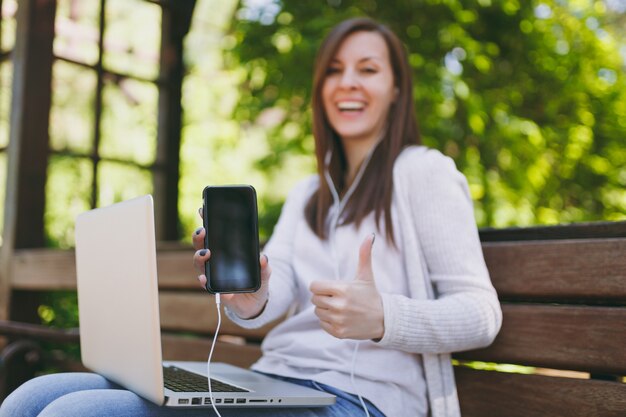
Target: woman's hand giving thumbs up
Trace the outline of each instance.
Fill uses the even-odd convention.
[[[345,339],[381,339],[384,332],[384,318],[382,299],[376,287],[372,269],[371,256],[375,235],[371,234],[363,241],[359,250],[359,259],[355,279],[349,282],[325,281],[315,281],[311,283],[310,290],[313,295],[311,301],[316,306],[315,313],[319,318],[321,326],[328,333],[338,338]]]

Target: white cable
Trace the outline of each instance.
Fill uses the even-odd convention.
[[[340,279],[339,265],[337,261],[337,256],[335,248],[335,230],[339,222],[340,216],[347,203],[359,184],[367,166],[378,144],[382,141],[383,135],[370,150],[359,168],[355,177],[343,198],[339,196],[331,176],[328,171],[332,155],[332,151],[328,150],[325,156],[325,168],[324,175],[335,202],[338,206],[332,214],[330,221],[329,234],[329,242],[331,249],[331,255],[333,258],[335,277],[336,281]],[[358,397],[362,407],[365,413],[366,417],[370,417],[369,412],[360,393],[356,386],[354,375],[358,350],[361,341],[356,341],[353,353],[350,373],[350,377],[352,388]]]
[[[342,199],[339,195],[329,171],[329,167],[332,156],[332,150],[328,150],[325,156],[325,166],[324,175],[335,203],[337,206],[330,218],[329,231],[329,242],[333,259],[335,279],[340,280],[340,273],[335,246],[335,230],[338,224],[342,212],[354,192],[359,184],[372,157],[377,147],[382,141],[384,137],[384,132],[381,136],[368,152],[364,160],[361,164],[354,179]],[[354,376],[357,355],[360,341],[356,341],[351,364],[350,378],[353,390],[358,397],[367,417],[371,417],[362,397],[356,387]]]
[[[215,405],[212,390],[210,372],[210,366],[211,360],[216,342],[221,324],[221,313],[220,306],[221,304],[220,293],[216,293],[215,298],[217,309],[218,321],[213,340],[207,362],[207,378],[208,382],[209,396],[211,403],[213,409],[218,417],[222,417]]]
[[[335,231],[338,225],[340,217],[351,196],[355,191],[360,182],[371,159],[375,150],[382,140],[382,135],[376,143],[368,152],[364,160],[361,164],[354,179],[342,199],[338,193],[336,187],[328,169],[332,156],[332,150],[328,150],[325,156],[325,166],[324,175],[334,200],[336,208],[331,215],[329,227],[329,242],[331,249],[331,255],[333,259],[335,279],[340,280],[340,273],[335,244]]]
[[[355,367],[356,363],[356,359],[359,347],[361,342],[356,340],[353,354],[351,367],[350,378],[353,390],[358,397],[366,416],[370,417],[369,411],[365,404],[365,403],[356,386],[354,378]]]

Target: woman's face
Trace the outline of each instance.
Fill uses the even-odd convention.
[[[385,127],[390,106],[397,94],[394,85],[394,78],[387,45],[382,36],[376,32],[355,32],[346,38],[329,64],[322,88],[322,99],[326,115],[332,127],[341,138],[344,146],[353,141],[374,145]]]

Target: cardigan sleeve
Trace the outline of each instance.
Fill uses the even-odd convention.
[[[234,322],[244,328],[258,328],[284,315],[294,301],[297,291],[297,284],[292,267],[293,243],[296,225],[303,215],[304,207],[312,189],[316,188],[317,181],[315,177],[310,177],[296,185],[287,198],[281,210],[281,214],[270,239],[264,248],[263,252],[268,258],[271,269],[269,284],[269,295],[267,304],[260,315],[252,319],[242,319],[228,309],[225,310],[228,317]]]
[[[419,253],[405,253],[408,262],[425,262],[434,291],[434,299],[417,299],[395,294],[382,294],[384,313],[385,333],[379,345],[416,353],[446,353],[482,347],[491,343],[499,330],[502,319],[500,305],[485,264],[473,214],[473,207],[466,179],[456,168],[453,161],[437,151],[415,148],[405,151],[406,155],[401,155],[394,169],[394,189],[408,195],[398,196],[398,200],[408,207],[407,214],[409,218],[401,218],[402,223],[412,223],[413,228],[403,224],[404,233],[414,233],[416,246],[404,249],[423,252],[421,257]],[[411,280],[424,279],[423,274],[413,273],[407,278]]]

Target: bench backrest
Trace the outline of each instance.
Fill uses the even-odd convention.
[[[463,416],[623,416],[626,409],[626,266],[626,222],[613,223],[490,231],[481,231],[485,257],[494,284],[501,300],[504,316],[502,329],[495,342],[488,348],[455,354],[457,385]],[[200,290],[191,267],[191,250],[160,248],[158,262],[164,358],[169,359],[205,360],[216,323],[215,306],[211,298]],[[25,291],[75,288],[74,260],[70,251],[24,250],[15,252],[12,289]],[[214,359],[247,367],[260,356],[259,343],[271,326],[255,330],[243,330],[225,318]]]
[[[626,222],[605,224],[596,224],[482,232],[483,251],[493,281],[502,303],[504,325],[494,343],[489,348],[455,354],[455,358],[463,363],[482,362],[472,369],[460,366],[456,368],[459,395],[464,416],[599,416],[626,415],[626,385],[623,378],[626,373]],[[493,368],[515,372],[533,372],[528,374],[486,371],[479,368]],[[519,366],[496,366],[491,363],[523,365]]]

